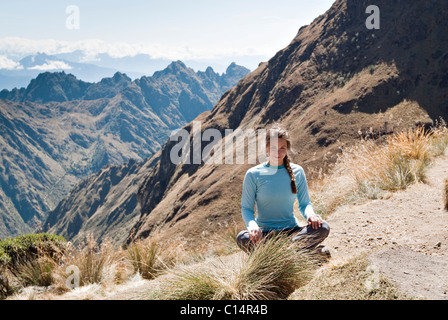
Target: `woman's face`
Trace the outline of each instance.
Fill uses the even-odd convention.
[[[269,163],[272,165],[282,165],[283,163],[284,157],[286,156],[287,152],[287,142],[284,138],[280,138],[278,139],[271,139],[269,144],[266,149],[267,153],[269,157]]]

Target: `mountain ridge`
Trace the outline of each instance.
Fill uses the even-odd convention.
[[[0,116],[3,157],[0,167],[0,213],[5,223],[0,230],[2,237],[30,231],[45,220],[46,216],[79,180],[98,171],[105,165],[126,163],[131,159],[142,161],[157,151],[173,129],[179,128],[194,116],[211,108],[216,98],[227,88],[215,82],[206,88],[202,86],[203,80],[192,69],[186,68],[177,76],[168,73],[157,81],[147,76],[132,82],[125,74],[118,73],[97,83],[87,83],[65,72],[55,73],[44,73],[21,90],[3,90],[0,94]],[[240,72],[249,71],[240,66]],[[196,99],[197,93],[201,94],[201,99]]]
[[[17,62],[17,67],[11,70],[5,69],[0,69],[0,89],[5,89],[13,90],[14,88],[19,89],[28,85],[31,80],[36,78],[41,73],[46,71],[51,72],[55,72],[68,71],[76,75],[76,77],[88,82],[92,82],[99,81],[103,78],[108,77],[118,71],[120,71],[116,68],[104,67],[96,65],[92,63],[80,62],[81,61],[76,62],[70,59],[66,59],[64,55],[61,57],[57,55],[51,55],[39,52],[35,54],[26,56],[18,61]],[[133,76],[142,76],[143,74],[132,73]],[[127,70],[119,68],[123,71]]]

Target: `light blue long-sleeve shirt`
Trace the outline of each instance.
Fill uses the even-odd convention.
[[[286,229],[298,226],[298,222],[293,212],[295,199],[297,198],[300,212],[307,221],[310,216],[315,216],[315,214],[309,196],[307,183],[304,171],[302,167],[296,164],[291,163],[290,165],[293,171],[297,188],[297,194],[293,194],[291,190],[291,179],[284,165],[280,166],[270,166],[265,162],[249,169],[246,173],[243,184],[241,204],[242,210],[242,216],[246,224],[247,230],[260,229],[265,231]],[[256,218],[255,215],[254,205],[256,209]]]

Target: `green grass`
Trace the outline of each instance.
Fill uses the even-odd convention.
[[[54,282],[53,273],[58,261],[63,257],[66,247],[66,240],[62,237],[43,233],[41,234],[27,234],[12,238],[8,238],[0,241],[0,298],[5,298],[15,292],[18,288],[31,285],[44,286],[49,286]]]
[[[41,234],[28,234],[6,239],[0,241],[0,264],[7,268],[12,270],[19,264],[21,264],[25,261],[31,261],[38,258],[39,254],[45,254],[51,256],[59,254],[64,250],[67,241],[62,237],[49,234],[43,233]]]

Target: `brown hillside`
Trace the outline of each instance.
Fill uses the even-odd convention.
[[[419,124],[430,125],[440,117],[448,119],[447,87],[448,49],[448,4],[443,1],[376,1],[381,13],[381,29],[368,30],[365,24],[368,15],[364,12],[370,3],[366,1],[338,0],[325,14],[317,18],[311,25],[301,28],[292,43],[242,80],[224,95],[212,111],[201,114],[195,121],[201,121],[202,132],[208,128],[216,128],[224,135],[224,129],[259,129],[277,121],[290,130],[296,154],[291,155],[294,162],[303,165],[308,172],[311,167],[321,167],[334,159],[340,148],[351,144],[362,136],[376,137]],[[244,173],[252,164],[195,165],[191,164],[174,165],[170,160],[170,150],[177,143],[168,141],[160,152],[160,160],[149,173],[137,193],[142,215],[132,231],[137,237],[146,237],[159,230],[166,238],[183,237],[194,245],[210,243],[210,239],[222,230],[222,226],[234,221],[240,222],[240,193]],[[192,122],[184,128],[191,132]]]

